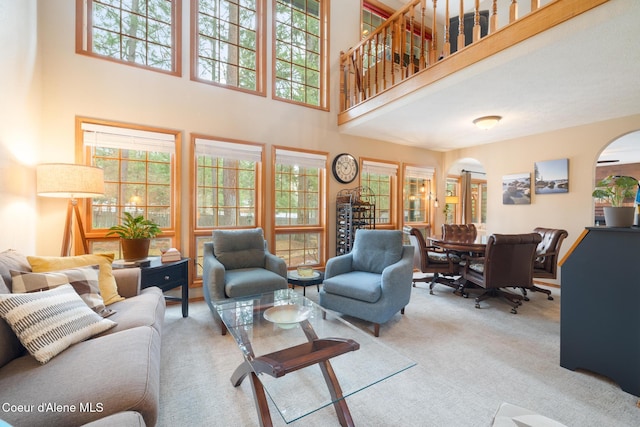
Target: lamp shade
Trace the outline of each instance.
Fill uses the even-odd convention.
[[[37,193],[39,196],[64,198],[87,198],[104,196],[104,174],[101,168],[86,165],[72,164],[53,163],[51,164],[42,164],[38,165],[36,170],[37,178]]]

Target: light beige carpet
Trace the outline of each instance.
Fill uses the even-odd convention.
[[[359,426],[440,426],[444,427],[489,426],[495,412],[502,402],[508,402],[531,410],[569,426],[584,427],[640,426],[640,408],[636,407],[637,398],[623,391],[614,383],[592,374],[567,370],[559,366],[560,322],[560,290],[552,289],[555,300],[549,302],[543,294],[535,294],[513,315],[505,303],[492,299],[482,303],[482,309],[475,309],[473,298],[465,299],[453,295],[448,287],[439,286],[431,296],[425,284],[417,284],[404,316],[398,314],[381,328],[379,339],[417,362],[416,366],[347,398],[355,424]],[[158,425],[162,427],[187,426],[258,426],[250,383],[246,380],[238,389],[232,386],[229,379],[242,357],[231,336],[222,336],[205,302],[190,303],[190,317],[182,318],[179,304],[168,306],[163,331],[160,412]],[[292,424],[298,426],[339,426],[333,407],[321,410]],[[286,425],[273,406],[272,418],[275,426]],[[371,330],[371,325],[356,319],[346,318],[360,328]],[[316,287],[308,287],[306,296],[317,301]]]

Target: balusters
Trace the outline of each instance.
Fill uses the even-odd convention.
[[[472,41],[475,42],[479,41],[481,37],[480,16],[479,4],[479,0],[475,0],[474,18],[473,37]]]
[[[445,9],[445,17],[444,34],[445,32],[444,40],[443,53],[443,57],[449,57],[451,49],[450,40],[450,27],[449,4],[449,0],[446,0]]]
[[[540,7],[540,0],[531,0],[531,12],[535,11],[536,10]]]
[[[498,30],[498,25],[497,0],[493,0],[492,5],[492,13],[490,19],[490,26],[489,33],[491,34]]]
[[[433,11],[432,34],[432,39],[430,53],[430,60],[429,65],[435,64],[437,60],[437,29],[436,31],[437,25],[436,17],[437,5],[437,0],[433,0]]]
[[[457,41],[457,51],[461,50],[466,45],[465,41],[464,26],[464,1],[460,0],[460,11],[458,19],[459,23],[459,29]]]
[[[510,7],[510,21],[508,22],[512,23],[515,22],[518,18],[518,7],[517,0],[512,0]]]

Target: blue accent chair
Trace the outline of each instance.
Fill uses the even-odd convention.
[[[374,323],[374,335],[378,338],[380,324],[385,323],[399,311],[404,315],[404,307],[409,303],[412,286],[414,247],[410,245],[403,245],[403,233],[399,230],[380,230],[360,229],[356,231],[353,250],[349,253],[329,259],[326,265],[324,283],[319,295],[319,302],[321,307]]]
[[[213,230],[213,242],[204,244],[203,263],[203,295],[211,311],[217,316],[213,303],[230,298],[250,296],[286,288],[288,287],[286,264],[284,260],[270,253],[261,228],[237,230]],[[222,335],[226,334],[226,329],[222,323]]]

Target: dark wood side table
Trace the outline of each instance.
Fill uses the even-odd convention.
[[[153,286],[159,287],[163,292],[181,286],[182,290],[181,298],[165,295],[165,300],[172,301],[181,301],[182,307],[182,317],[188,317],[188,291],[189,287],[188,278],[189,278],[188,271],[189,258],[183,258],[178,261],[162,263],[160,257],[149,257],[151,262],[149,266],[141,267],[141,288],[145,288]]]
[[[315,285],[319,292],[319,285],[323,283],[324,276],[323,272],[317,270],[313,270],[313,275],[309,277],[302,277],[297,274],[296,270],[292,270],[287,273],[287,278],[288,282],[294,290],[296,285],[303,287],[303,296],[307,295],[306,294],[306,287],[309,286]]]

